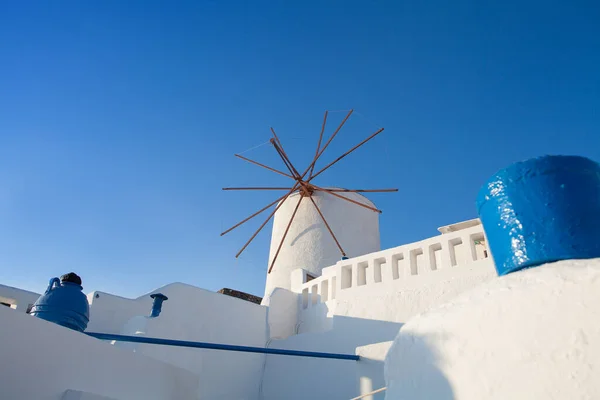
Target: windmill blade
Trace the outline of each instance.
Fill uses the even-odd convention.
[[[310,183],[310,181],[383,131],[383,127],[330,163],[315,174],[315,166],[317,162],[352,114],[354,110],[350,110],[323,146],[323,138],[329,111],[325,111],[322,127],[314,157],[304,172],[300,174],[291,161],[284,148],[275,130],[271,128],[273,138],[269,141],[273,146],[284,163],[290,174],[281,171],[245,157],[239,154],[234,156],[294,180],[294,184],[291,188],[283,187],[226,187],[222,190],[233,191],[256,191],[283,190],[287,193],[222,233],[224,235],[278,203],[266,219],[234,257],[239,257],[271,219],[288,198],[297,191],[300,197],[269,268],[267,272],[271,272],[299,208],[303,198],[308,196],[335,242],[342,255],[346,254],[322,212],[315,201],[311,196],[313,192],[320,191],[370,210],[381,213],[379,209],[339,194],[340,192],[355,193],[397,192],[398,188],[370,189],[346,189],[342,188],[326,189]],[[309,177],[305,180],[307,173]]]
[[[342,159],[361,146],[376,136],[384,130],[384,128],[381,128],[360,143],[355,146],[354,147],[343,154],[335,160],[322,169],[314,175],[308,179],[308,182],[316,177],[333,165]]]
[[[285,195],[283,199],[277,206],[263,223],[255,232],[242,248],[236,255],[236,258],[238,258],[251,242],[258,234],[273,216],[276,212],[284,203],[287,199],[297,188],[299,186],[299,182],[296,182],[290,191]]]
[[[271,126],[271,131],[277,143],[282,156],[285,160],[284,162],[291,167],[290,171],[295,177],[299,177],[300,175],[296,168],[294,166],[289,157],[283,148],[283,146],[279,138],[273,128]]]
[[[235,154],[235,156],[246,161],[262,167],[277,173],[288,177],[292,179],[296,179],[294,177],[281,171],[275,169],[247,158],[238,154]]]
[[[222,236],[233,230],[249,220],[261,213],[286,197],[286,195],[284,195],[274,201],[260,210],[228,229],[220,234],[220,236]],[[290,188],[286,188],[286,190],[288,189]]]
[[[295,170],[295,168],[291,164],[281,149],[278,145],[275,139],[271,139],[270,141],[276,151],[286,166],[286,167],[294,177],[296,180],[299,176]]]
[[[270,141],[276,151],[282,160],[284,164],[288,170],[294,177],[294,178],[298,178],[297,177],[293,170],[291,166],[287,161],[279,147],[274,139],[271,139]]]
[[[289,187],[225,187],[221,189],[225,191],[238,190],[288,190],[291,188]]]
[[[298,202],[295,208],[288,224],[282,238],[274,257],[268,270],[269,274],[272,270],[279,253],[293,221],[300,205],[304,197],[301,194]]]
[[[321,211],[312,197],[313,196],[309,196],[310,199],[320,216],[328,230],[335,242],[340,251],[343,256],[346,256],[346,254],[342,248],[335,235],[330,227]]]
[[[316,151],[315,156],[315,160],[317,156],[318,156],[323,136],[326,124],[328,113],[328,111],[325,111],[324,118],[321,131],[319,137],[318,145]],[[309,179],[311,178],[314,170],[315,164],[312,164],[311,169],[310,167]]]
[[[382,213],[382,211],[378,209],[359,202],[345,197],[338,194],[330,190],[319,187],[313,184],[309,184],[309,186],[313,188],[315,190],[323,191],[328,193],[334,196],[345,200],[360,206],[371,210],[380,213]]]
[[[304,173],[303,173],[302,177],[304,177],[311,167],[313,167],[318,159],[323,153],[337,134],[342,127],[353,112],[355,110],[350,110],[349,112],[334,132],[330,138],[326,143],[321,150],[315,157],[312,162]]]

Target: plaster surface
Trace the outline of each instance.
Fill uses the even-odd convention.
[[[0,302],[10,304],[10,307],[15,309],[21,312],[26,312],[29,306],[34,304],[37,299],[41,296],[40,294],[13,287],[0,284]]]
[[[2,329],[0,329],[0,358],[4,367],[0,376],[0,398],[8,400],[32,399],[39,400],[59,400],[76,394],[67,392],[70,390],[86,393],[83,399],[110,398],[116,400],[175,400],[196,398],[198,391],[199,377],[191,372],[148,357],[118,349],[108,343],[35,317],[5,308],[0,308],[0,317]]]
[[[359,389],[357,383],[358,365],[362,362],[330,359],[321,359],[297,357],[286,357],[267,355],[261,391],[260,400],[277,400],[285,398],[286,400],[321,399],[349,399],[357,396]],[[357,347],[373,343],[393,340],[400,328],[401,324],[392,322],[360,319],[334,316],[331,330],[325,332],[309,333],[295,335],[283,340],[271,340],[269,347],[274,348],[354,354]]]
[[[384,361],[393,341],[387,341],[359,347],[356,350],[356,354],[360,356],[361,360],[357,365],[357,375],[356,380],[359,395],[366,395],[362,400],[383,400],[385,397],[385,391],[374,394],[369,394],[374,391],[385,387],[384,370]]]
[[[276,323],[272,323],[269,311],[269,326],[277,326],[277,332],[297,332],[283,340],[271,340],[270,347],[346,353],[354,353],[358,347],[366,356],[365,360],[350,364],[338,361],[324,362],[310,359],[288,360],[274,356],[267,356],[260,399],[280,399],[284,387],[290,392],[284,396],[291,399],[313,398],[317,399],[340,398],[352,398],[383,386],[383,358],[402,325],[416,315],[451,300],[462,293],[496,277],[493,261],[478,248],[476,241],[484,238],[482,225],[477,225],[423,240],[341,261],[330,267],[324,268],[320,277],[306,282],[306,271],[296,270],[292,272],[292,287],[297,295],[297,320],[283,318],[283,314],[294,315],[290,308],[293,303],[287,291],[276,290],[270,309],[282,300]],[[385,394],[378,394],[374,399],[381,398]]]
[[[341,261],[330,267],[324,268],[320,277],[307,282],[292,281],[293,290],[302,295],[298,321],[300,333],[321,331],[331,329],[330,318],[334,315],[398,322],[405,322],[411,317],[443,302],[496,276],[493,260],[489,257],[478,243],[485,238],[481,224],[469,228],[388,249]],[[292,275],[293,280],[305,279],[305,274],[295,271]]]
[[[476,400],[483,399],[594,399],[600,392],[600,381],[596,380],[600,364],[600,259],[560,261],[493,279],[425,313],[410,319],[402,328],[387,356],[385,366],[388,389],[386,399],[400,399]]]
[[[199,377],[198,398],[221,399],[306,399],[351,398],[378,388],[384,380],[382,360],[402,325],[416,315],[453,299],[457,295],[495,277],[493,262],[478,243],[485,238],[482,227],[477,224],[417,242],[360,255],[340,262],[337,257],[330,266],[319,269],[293,269],[288,275],[289,289],[275,287],[268,307],[255,304],[181,283],[169,284],[137,298],[129,299],[101,292],[89,293],[90,321],[87,331],[146,336],[150,337],[298,350],[353,354],[358,350],[364,357],[364,362],[319,359],[210,350],[177,348],[144,344],[115,342],[113,347],[132,355],[148,356],[193,373]],[[148,318],[152,304],[149,294],[161,292],[170,298],[163,303],[160,317]],[[317,277],[308,282],[308,273]],[[86,396],[99,395],[91,391]]]
[[[297,333],[282,340],[272,340],[269,347],[353,354],[360,347],[382,342],[389,344],[361,350],[368,357],[356,363],[349,363],[337,360],[319,360],[302,358],[295,360],[268,355],[263,380],[261,399],[280,399],[285,390],[286,399],[305,399],[352,398],[383,386],[384,381],[383,362],[387,349],[398,333],[403,323],[422,312],[451,300],[456,296],[495,277],[494,265],[489,258],[468,265],[438,271],[420,278],[417,276],[407,281],[396,280],[375,283],[348,290],[348,295],[341,295],[338,299],[325,302],[317,302],[306,309],[302,308],[302,297],[298,296],[299,313],[296,327],[288,326],[288,331],[295,329]],[[285,331],[278,324],[278,332]]]
[[[117,311],[120,322],[125,314],[131,316],[117,329],[114,322],[108,324],[115,333],[100,329],[93,331],[179,340],[219,343],[258,347],[264,347],[268,337],[267,318],[267,308],[247,301],[180,283],[174,283],[153,291],[165,294],[169,299],[163,303],[160,315],[155,318],[147,318],[150,312],[152,300],[148,294],[137,299],[125,299],[103,294],[98,298],[92,295],[91,320],[98,318],[106,322]],[[253,399],[257,398],[265,355],[260,354],[202,349],[194,349],[134,343],[123,343],[115,342],[115,346],[160,360],[193,372],[200,377],[199,398],[216,399]]]

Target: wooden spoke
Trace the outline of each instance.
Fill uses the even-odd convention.
[[[313,167],[318,159],[323,153],[342,127],[353,112],[353,110],[350,110],[349,112],[334,132],[330,138],[326,143],[321,150],[315,157],[305,172],[302,176],[305,176],[307,171],[309,171],[311,167]]]
[[[330,191],[335,192],[345,192],[366,193],[387,192],[396,192],[399,190],[396,188],[392,188],[388,189],[329,189]]]
[[[328,189],[325,189],[317,186],[313,184],[308,184],[315,190],[317,190],[326,192],[334,196],[345,200],[376,212],[381,213],[382,213],[382,211],[378,209],[359,202],[345,197],[338,194]]]
[[[283,148],[283,147],[279,138],[274,130],[274,129],[272,126],[270,129],[272,133],[274,138],[280,147]]]
[[[272,270],[279,253],[286,237],[293,221],[300,205],[304,197],[304,196],[300,195],[299,197],[300,197],[291,217],[289,222],[284,233],[280,243],[268,270],[269,274]]]
[[[288,190],[291,188],[289,187],[226,187],[221,189],[225,191],[238,190]]]
[[[282,160],[284,164],[288,170],[294,177],[294,178],[298,178],[297,177],[296,175],[292,169],[291,165],[289,164],[288,163],[282,152],[274,139],[271,139],[270,141],[276,151]]]
[[[316,150],[315,157],[316,158],[319,153],[320,148],[325,128],[328,114],[328,111],[325,111],[325,113],[321,131],[319,137],[318,145]],[[313,164],[311,167],[309,174],[309,180],[311,176],[312,177],[315,165]]]
[[[275,139],[271,139],[271,143],[273,147],[285,165],[285,166],[290,172],[294,177],[294,179],[298,179],[299,175],[296,175],[296,174],[292,168],[294,168],[288,162],[288,161],[283,154],[283,150],[282,152],[281,149],[277,144],[277,142]]]
[[[260,210],[228,229],[220,234],[220,236],[222,236],[233,230],[244,223],[261,213],[286,197],[286,195],[284,195],[274,201]],[[286,190],[288,189],[287,187]]]
[[[247,158],[238,154],[235,154],[235,156],[239,158],[249,162],[267,169],[282,175],[286,176],[290,178],[295,179],[294,177],[281,171],[275,169]]]
[[[345,253],[337,239],[321,211],[312,197],[313,196],[309,196],[310,199],[320,216],[328,230],[335,242],[340,251],[343,256],[346,256],[346,253]]]
[[[275,213],[287,199],[297,188],[299,186],[299,182],[296,182],[290,191],[285,195],[281,201],[268,217],[263,223],[255,232],[242,248],[236,255],[237,259],[245,249],[258,234],[273,216]]]
[[[360,143],[355,146],[351,149],[343,154],[335,160],[323,168],[318,172],[308,179],[308,182],[316,177],[333,165],[358,148],[373,138],[384,130],[384,128],[381,128]]]
[[[239,257],[267,224],[280,208],[290,197],[293,193],[297,193],[299,198],[292,215],[287,225],[273,258],[270,262],[268,273],[272,271],[304,197],[308,197],[317,211],[320,217],[337,246],[343,256],[346,254],[322,211],[312,197],[317,190],[381,214],[381,210],[357,200],[343,196],[338,193],[374,193],[397,192],[398,188],[368,189],[354,189],[336,188],[328,189],[309,183],[315,178],[376,136],[385,129],[381,128],[315,173],[315,167],[317,162],[340,131],[355,110],[350,110],[328,139],[324,142],[324,134],[328,117],[328,111],[325,111],[316,149],[312,160],[301,175],[291,161],[274,129],[270,128],[272,135],[270,142],[290,173],[279,170],[237,154],[236,157],[294,180],[294,184],[291,188],[287,187],[266,186],[258,187],[224,187],[223,190],[230,191],[268,191],[281,190],[287,193],[220,234],[222,236],[235,229],[271,207],[276,205],[269,215],[238,252],[235,257]]]
[[[272,127],[271,126],[271,131],[274,137],[275,138],[283,156],[287,161],[287,162],[291,167],[296,177],[299,177],[300,175],[296,168],[294,166],[289,157],[283,148],[283,146],[279,138]]]

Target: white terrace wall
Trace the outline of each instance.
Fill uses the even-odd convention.
[[[150,297],[150,293],[139,297],[135,299],[126,298],[99,291],[95,291],[87,295],[88,301],[90,305],[90,319],[86,331],[92,332],[113,333],[117,334],[121,332],[122,327],[133,317],[139,315],[149,315],[153,301]],[[170,286],[168,285],[155,291],[158,292]]]
[[[151,358],[116,348],[107,343],[49,322],[2,307],[0,311],[0,358],[2,365],[0,376],[0,400],[61,400],[67,390],[80,391],[87,395],[79,398],[97,398],[101,396],[115,400],[176,400],[197,398],[199,380],[197,375],[185,370]]]
[[[342,261],[331,267],[323,269],[323,276],[304,283],[305,273],[296,270],[292,275],[292,290],[298,293],[298,316],[296,330],[299,334],[283,340],[273,340],[269,347],[354,354],[357,348],[381,342],[389,342],[378,347],[377,357],[359,362],[298,358],[294,360],[267,355],[265,373],[261,393],[262,399],[278,399],[285,387],[288,399],[304,399],[352,398],[383,382],[383,356],[404,322],[416,315],[453,298],[463,292],[496,276],[493,263],[478,243],[485,240],[482,227],[477,226],[402,246]]]
[[[410,317],[446,300],[496,275],[493,262],[485,248],[485,236],[481,225],[459,231],[441,235],[421,241],[338,262],[335,266],[324,268],[322,276],[305,283],[300,282],[302,275],[297,273],[293,275],[293,290],[301,294],[298,332],[313,332],[331,329],[331,322],[327,318],[336,315],[399,322],[404,322]]]
[[[91,293],[91,320],[87,331],[145,335],[149,337],[260,347],[264,347],[267,340],[267,308],[250,302],[180,283],[174,283],[153,291],[165,294],[169,299],[163,303],[160,317],[149,319],[142,317],[149,315],[152,303],[150,296],[146,295],[134,300],[121,298],[103,293]],[[264,360],[264,354],[212,350],[181,348],[176,347],[138,344],[117,345],[118,347],[131,349],[143,354],[189,370],[200,376],[200,398],[213,399],[257,399]],[[133,320],[124,331],[123,327],[129,320]]]
[[[0,303],[10,304],[10,308],[12,308],[22,312],[27,312],[29,306],[33,304],[40,296],[40,294],[0,284]]]

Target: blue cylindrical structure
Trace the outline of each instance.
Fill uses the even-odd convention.
[[[57,278],[52,278],[46,291],[34,304],[30,312],[30,314],[40,318],[77,331],[83,332],[86,328],[89,321],[89,304],[86,297],[83,293],[80,278],[76,275],[71,273],[63,276],[61,280]]]
[[[577,156],[543,156],[514,164],[498,172],[487,181],[480,191],[477,200],[478,213],[483,226],[498,275],[505,275],[512,272],[550,262],[567,259],[586,259],[600,257],[600,165],[589,159]]]

